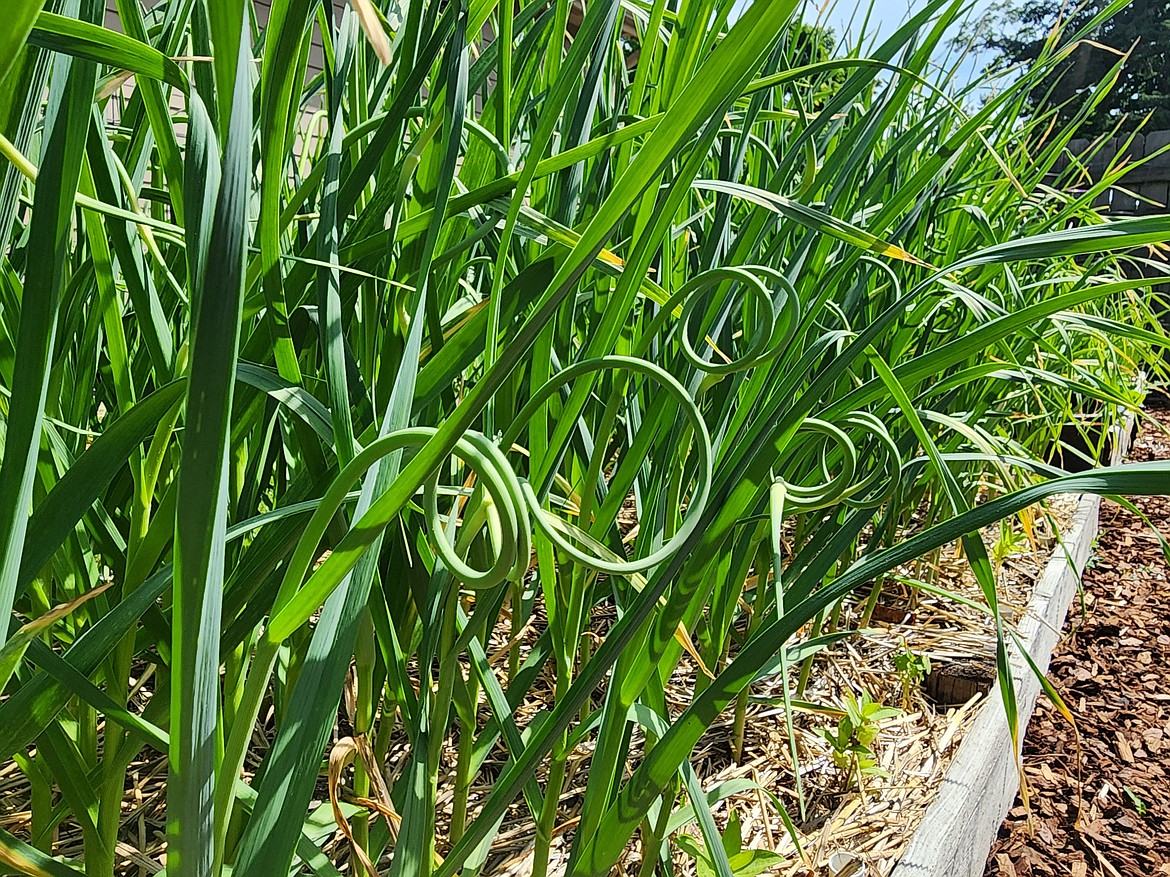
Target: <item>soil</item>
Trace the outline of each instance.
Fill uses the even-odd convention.
[[[1170,875],[1170,780],[1170,696],[1166,676],[1170,652],[1170,587],[1167,564],[1157,537],[1136,514],[1107,500],[1101,510],[1101,537],[1085,575],[1083,612],[1074,605],[1048,676],[1075,717],[1080,741],[1052,705],[1043,699],[1029,727],[1024,748],[1024,769],[1031,791],[1031,815],[1019,797],[1000,830],[986,865],[985,877],[1057,875],[1116,877]],[[1146,423],[1129,459],[1133,461],[1170,459],[1170,410],[1149,411],[1156,423]],[[1144,497],[1134,503],[1163,534],[1170,534],[1170,497]]]

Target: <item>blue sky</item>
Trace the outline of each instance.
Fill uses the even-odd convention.
[[[819,14],[823,23],[829,26],[837,33],[839,40],[848,38],[851,43],[861,38],[863,29],[867,46],[890,35],[909,17],[922,9],[926,4],[920,0],[835,0],[827,0],[822,4],[810,3],[805,12],[805,20],[816,20]],[[982,65],[983,59],[971,57],[962,67],[964,76],[974,76]],[[991,0],[973,0],[969,14],[975,16],[985,14],[991,5]],[[824,13],[818,11],[826,6]]]
[[[829,26],[836,32],[838,39],[854,43],[862,37],[864,24],[865,45],[872,45],[874,41],[888,36],[911,15],[926,6],[924,0],[819,0],[808,0],[804,16],[806,21],[815,21],[820,17],[822,24]],[[983,62],[981,58],[970,58],[963,65],[962,74],[969,77],[977,73]],[[972,0],[970,15],[985,14],[993,0]],[[745,7],[750,0],[742,0],[737,6]],[[866,22],[866,9],[870,11]]]

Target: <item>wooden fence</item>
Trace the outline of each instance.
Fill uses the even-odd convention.
[[[1153,156],[1125,173],[1114,186],[1101,193],[1094,201],[1094,206],[1114,216],[1138,216],[1169,213],[1170,207],[1170,131],[1164,130],[1134,136],[1131,142],[1126,138],[1114,138],[1100,147],[1085,166],[1084,187],[1099,179],[1119,159],[1128,164]],[[1138,254],[1149,260],[1135,264],[1129,270],[1139,272],[1151,280],[1150,291],[1164,302],[1170,302],[1170,280],[1159,262],[1166,263],[1164,258],[1143,247]],[[1075,139],[1070,142],[1068,149],[1054,168],[1054,174],[1061,174],[1070,167],[1070,155],[1079,155],[1089,149],[1093,141],[1086,139]],[[1170,308],[1161,313],[1159,320],[1166,331],[1170,334]],[[1163,352],[1170,365],[1170,346]]]
[[[1113,215],[1133,216],[1166,213],[1170,204],[1170,151],[1164,151],[1170,142],[1170,130],[1136,134],[1127,144],[1128,137],[1114,138],[1100,148],[1086,166],[1086,189],[1090,180],[1097,181],[1120,155],[1121,160],[1131,164],[1149,156],[1156,156],[1126,173],[1115,186],[1101,193],[1094,202],[1095,206]],[[1086,139],[1076,139],[1070,142],[1067,152],[1072,155],[1083,154],[1094,141]],[[1065,172],[1072,160],[1066,155],[1060,159],[1053,170],[1058,173]]]

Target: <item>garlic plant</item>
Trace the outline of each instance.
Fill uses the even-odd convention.
[[[531,831],[535,875],[547,873],[555,835],[569,846],[566,875],[606,875],[632,850],[645,874],[664,873],[672,813],[689,798],[704,825],[703,786],[687,760],[698,739],[760,676],[791,671],[787,650],[895,567],[959,538],[995,612],[995,584],[978,529],[1058,492],[1168,492],[1170,471],[1150,464],[1050,478],[1036,423],[1056,424],[1081,397],[1115,413],[1138,403],[1132,383],[1162,339],[1134,259],[1170,238],[1170,218],[1104,219],[1050,171],[1074,134],[1022,116],[1025,91],[1084,34],[1056,37],[1035,67],[981,101],[931,64],[961,5],[934,0],[865,56],[809,57],[795,0],[674,0],[358,2],[339,10],[315,0],[205,0],[116,1],[121,34],[105,28],[103,0],[10,0],[1,44],[0,383],[4,421],[0,475],[0,606],[17,628],[75,600],[3,654],[17,663],[0,702],[0,756],[16,760],[31,789],[31,822],[20,836],[0,830],[0,864],[25,874],[113,873],[128,766],[152,748],[168,758],[166,871],[170,876],[336,874],[308,811],[319,777],[355,763],[351,800],[337,809],[354,846],[349,869],[442,877],[490,872],[493,839],[518,819]],[[560,805],[569,754],[582,745],[594,753],[574,827]],[[683,661],[702,666],[681,715],[668,710],[664,692]],[[62,819],[81,827],[85,856],[54,859],[53,836]],[[497,743],[510,759],[487,796],[472,796],[474,780]],[[389,784],[381,769],[397,728],[410,751],[404,771]],[[347,673],[353,694],[347,743],[331,746]],[[555,689],[535,716],[515,712],[544,673]],[[595,646],[585,634],[601,609],[617,617]],[[322,41],[325,72],[306,75],[313,39]],[[515,640],[494,664],[487,648],[492,633]],[[440,790],[454,798],[450,822],[435,823]]]

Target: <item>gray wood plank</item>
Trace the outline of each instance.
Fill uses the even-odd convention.
[[[905,853],[893,870],[892,877],[981,877],[992,842],[1018,792],[1018,776],[1003,704],[997,687],[983,706],[945,774],[940,789],[918,827]],[[1039,669],[1046,671],[1098,530],[1099,496],[1081,496],[1062,550],[1058,547],[1044,570],[1017,630]],[[1022,732],[1026,729],[1040,692],[1040,684],[1013,643],[1010,656]],[[1124,441],[1114,454],[1113,462],[1120,462],[1126,449]]]

